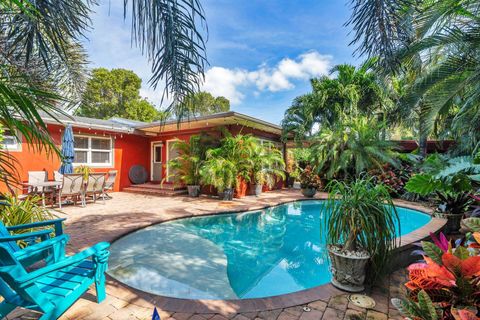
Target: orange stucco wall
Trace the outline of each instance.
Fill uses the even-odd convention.
[[[142,136],[137,135],[79,128],[74,128],[74,133],[95,136],[111,136],[113,140],[114,153],[113,166],[105,167],[96,167],[92,169],[97,172],[106,172],[109,170],[118,170],[117,180],[115,184],[115,192],[130,185],[128,174],[130,167],[137,164],[142,165],[149,171],[150,161],[150,147],[148,139]],[[60,166],[60,160],[55,154],[48,154],[41,152],[34,148],[22,138],[22,150],[9,153],[18,160],[16,166],[22,181],[27,181],[28,177],[28,171],[47,171],[49,179],[53,180],[53,171],[58,170]],[[63,126],[57,125],[49,125],[48,128],[51,135],[56,144],[60,147],[63,128]],[[0,191],[6,191],[6,187],[2,183],[0,186]]]
[[[161,133],[157,136],[144,136],[132,134],[119,133],[97,130],[92,130],[74,127],[74,134],[105,136],[109,136],[113,137],[114,151],[113,166],[109,167],[96,167],[92,169],[97,172],[106,172],[109,170],[118,170],[117,180],[115,184],[115,191],[119,191],[131,184],[127,174],[133,165],[141,165],[145,167],[150,179],[151,151],[151,142],[163,142],[162,155],[162,177],[166,177],[167,141],[176,139],[187,140],[193,135],[205,132],[217,137],[220,139],[222,135],[218,127],[210,127],[199,129],[189,130],[185,130],[169,133]],[[48,172],[49,180],[53,180],[53,171],[58,170],[60,166],[60,160],[57,156],[52,154],[48,155],[44,152],[40,152],[27,143],[23,137],[22,142],[22,150],[17,152],[10,152],[18,161],[17,168],[22,181],[28,181],[28,171],[39,171],[43,170]],[[276,141],[279,141],[279,136],[248,128],[232,125],[225,128],[234,134],[241,133],[245,134],[250,133],[256,136]],[[60,125],[48,125],[49,132],[56,144],[60,147],[64,127]],[[7,191],[5,185],[0,181],[0,192]]]

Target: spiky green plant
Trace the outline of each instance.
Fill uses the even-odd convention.
[[[357,179],[351,182],[333,181],[327,186],[328,198],[321,212],[325,217],[322,228],[326,234],[327,244],[339,247],[341,251],[367,251],[371,258],[370,280],[373,281],[385,271],[392,251],[396,245],[396,235],[399,218],[388,189],[384,185],[374,183],[372,179]]]
[[[200,170],[206,159],[206,151],[214,144],[207,135],[192,135],[188,141],[180,140],[175,141],[173,146],[178,152],[178,156],[167,163],[172,172],[170,176],[165,179],[172,177],[176,183],[183,183],[187,185],[200,185],[201,177],[201,170]]]

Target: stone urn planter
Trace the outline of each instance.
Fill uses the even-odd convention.
[[[234,190],[233,188],[227,188],[222,192],[218,192],[218,195],[220,199],[225,201],[229,201],[233,200]]]
[[[371,256],[366,252],[355,251],[351,252],[342,252],[339,247],[330,245],[328,247],[328,251],[331,263],[331,267],[330,268],[333,276],[331,282],[337,288],[350,292],[360,292],[364,290],[364,283],[366,275],[366,266]]]
[[[444,232],[447,234],[456,233],[458,233],[461,226],[461,221],[463,217],[463,214],[452,214],[437,212],[436,211],[433,215],[439,218],[447,219],[447,222],[444,228]]]
[[[187,187],[188,195],[191,197],[199,197],[201,189],[202,188],[198,185],[188,185]]]
[[[315,196],[313,195],[315,195],[317,191],[316,188],[302,188],[301,190],[303,195],[306,197],[311,198]]]
[[[263,185],[261,184],[255,184],[254,187],[254,194],[255,196],[259,196],[262,192],[263,189]]]
[[[300,190],[301,188],[301,183],[299,181],[295,181],[293,184],[293,189]]]

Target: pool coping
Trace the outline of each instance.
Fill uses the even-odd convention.
[[[216,313],[232,313],[264,311],[295,306],[318,300],[326,301],[333,296],[345,293],[329,283],[312,288],[282,295],[260,298],[224,300],[192,299],[177,298],[158,295],[139,290],[119,281],[107,274],[107,292],[114,297],[121,299],[125,297],[125,290],[129,291],[127,296],[135,297],[133,304],[148,307],[152,305],[164,310],[168,310],[173,312],[209,314]],[[430,233],[437,233],[447,224],[445,219],[432,217],[433,210],[420,204],[401,200],[394,200],[394,205],[422,212],[431,216],[431,220],[423,226],[405,235],[401,236],[398,240],[401,245],[395,249],[394,255],[401,257],[400,261],[391,264],[398,269],[408,264],[411,250],[415,247],[415,243],[429,238]],[[298,201],[319,200],[324,200],[328,197],[326,193],[319,193],[312,198],[299,197],[295,199],[286,199],[263,205],[252,205],[247,207],[208,212],[198,214],[187,214],[182,216],[154,221],[148,225],[133,229],[119,235],[112,240],[113,242],[127,235],[150,226],[180,219],[225,214],[249,212]]]

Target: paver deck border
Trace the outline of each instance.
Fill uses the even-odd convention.
[[[129,286],[107,275],[108,280],[107,287],[107,293],[120,299],[125,295],[125,291],[141,299],[135,303],[141,306],[146,303],[171,312],[200,313],[216,313],[220,311],[234,313],[264,311],[295,306],[318,300],[327,300],[334,296],[345,293],[329,284],[327,284],[304,290],[282,295],[263,298],[227,300],[217,300],[185,299],[163,296],[145,292]],[[411,260],[410,253],[415,243],[428,238],[430,233],[438,233],[444,226],[447,220],[433,217],[426,225],[400,238],[401,246],[396,249],[397,259],[391,264],[398,269],[408,264]],[[326,200],[326,193],[319,193],[316,197],[312,198],[299,197],[295,199],[290,199],[277,201],[273,204],[255,205],[227,210],[206,212],[198,214],[188,214],[165,219],[154,220],[150,224],[124,232],[114,237],[113,242],[129,234],[150,226],[175,220],[196,217],[209,216],[222,214],[241,213],[260,210],[267,208],[297,201],[320,200]],[[419,204],[400,200],[393,200],[396,206],[412,209],[432,215],[432,209]],[[114,294],[120,287],[121,295]]]

